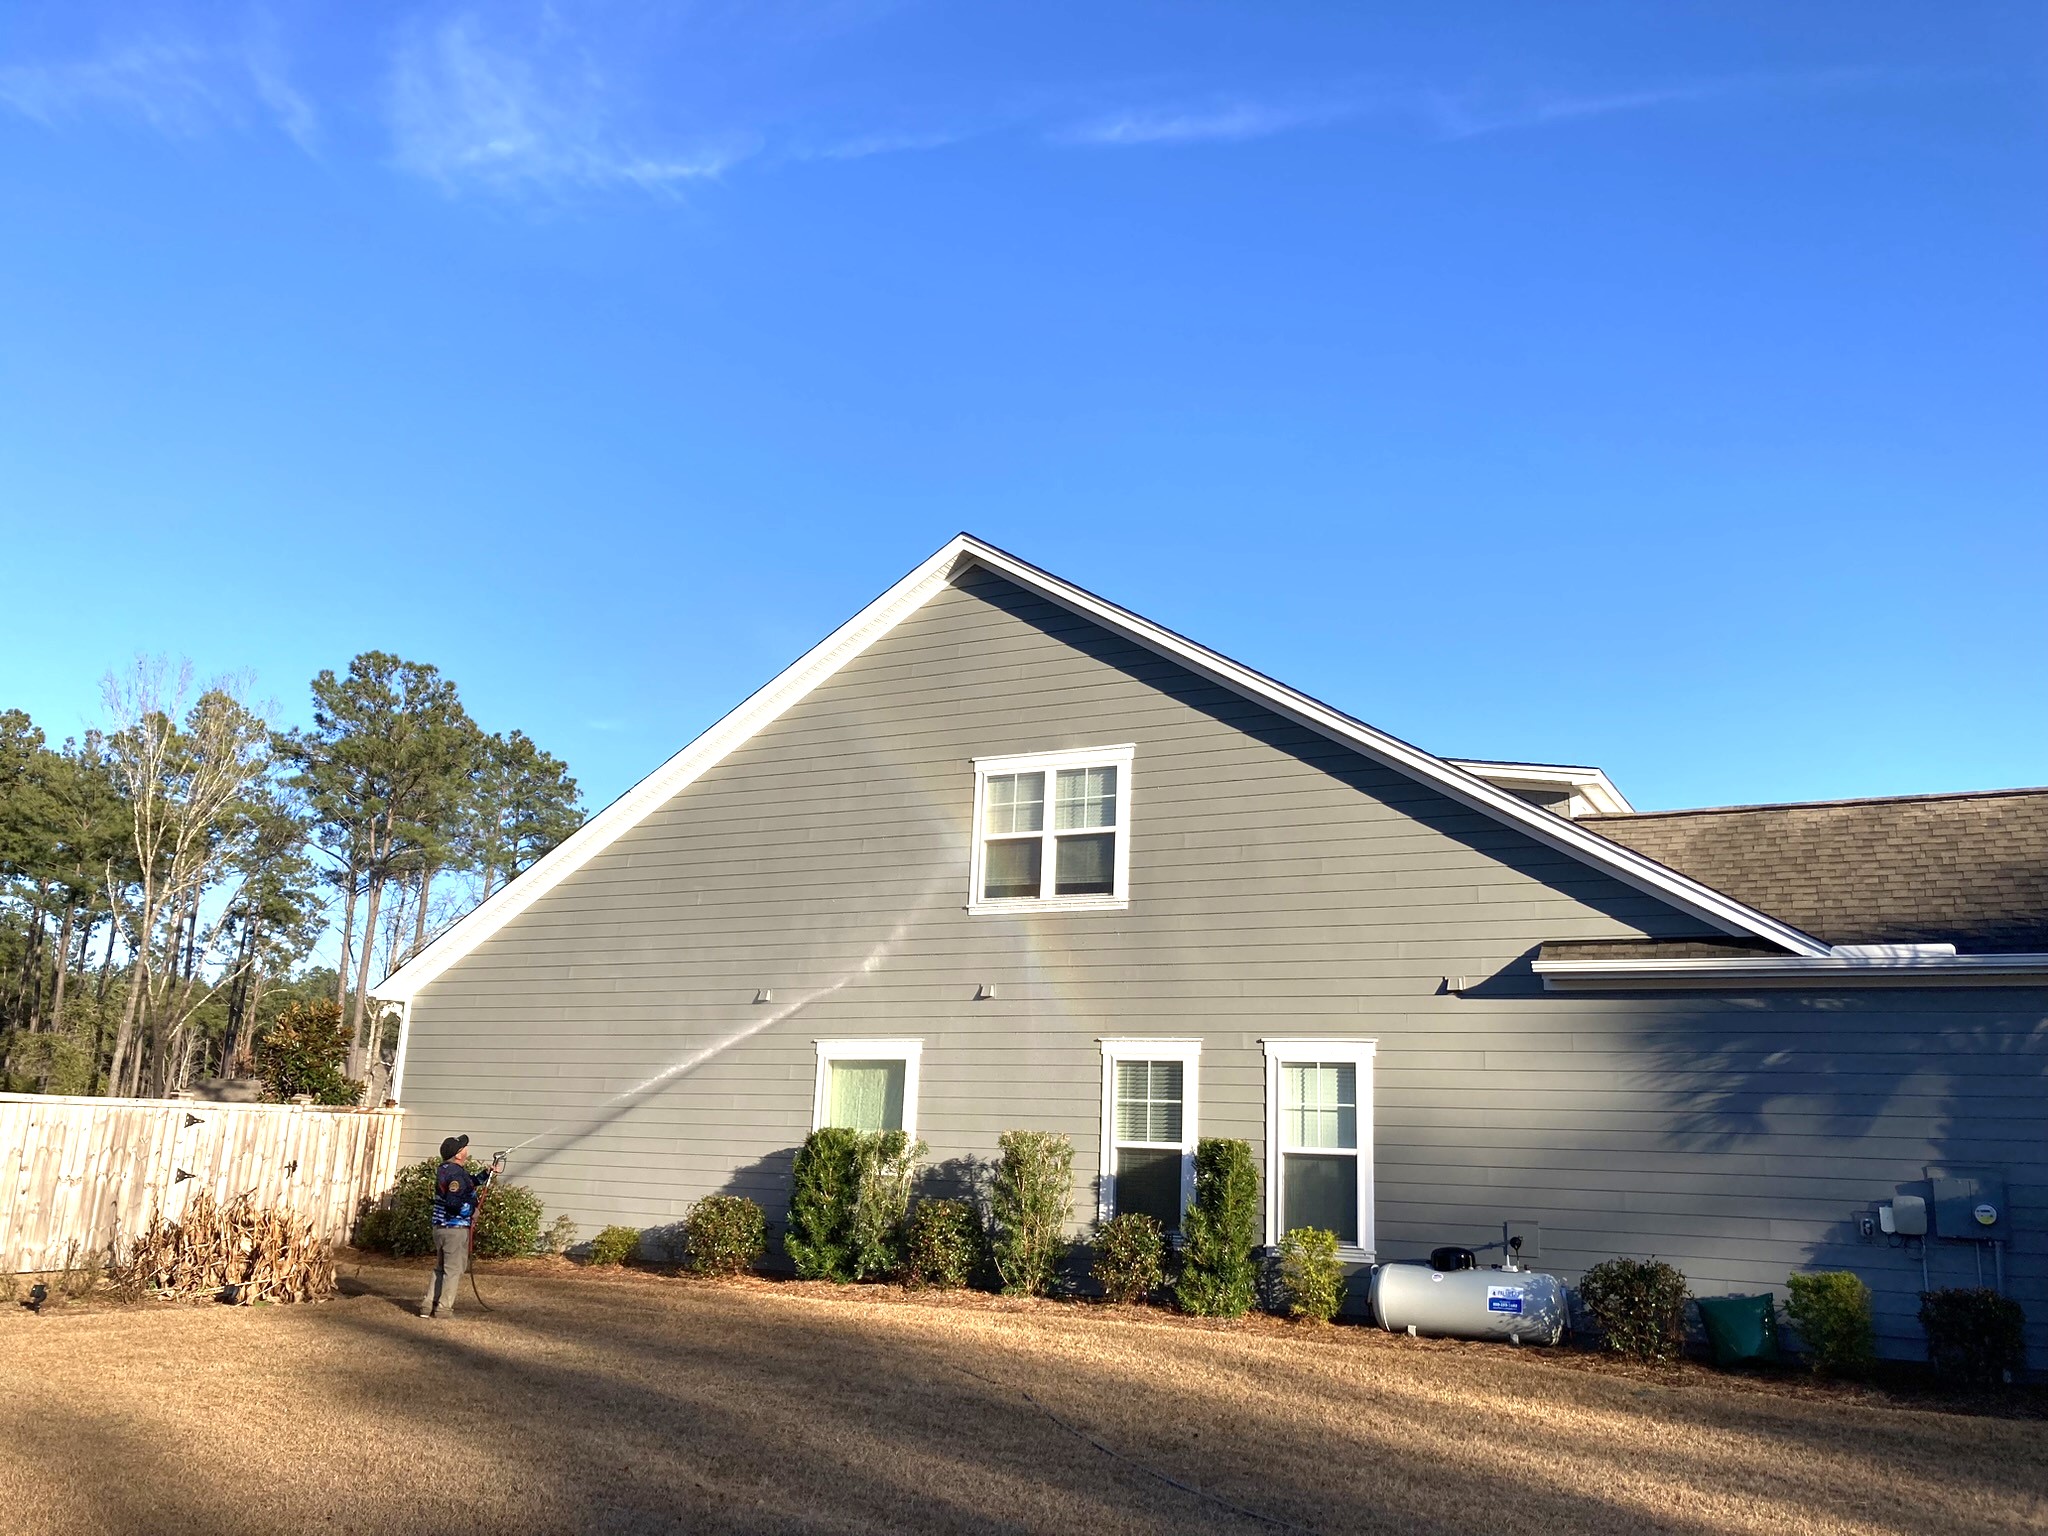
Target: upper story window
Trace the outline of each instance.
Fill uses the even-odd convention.
[[[1132,745],[976,760],[975,836],[970,904],[971,910],[1123,908],[1128,902]]]

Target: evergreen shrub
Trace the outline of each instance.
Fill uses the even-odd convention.
[[[433,1253],[432,1209],[440,1160],[430,1157],[399,1171],[386,1209],[367,1205],[359,1214],[352,1240],[359,1249],[388,1252],[401,1258]],[[493,1180],[487,1185],[476,1215],[474,1253],[481,1258],[525,1257],[546,1250],[542,1224],[543,1205],[530,1189]]]
[[[979,1213],[966,1199],[933,1199],[920,1200],[911,1212],[905,1228],[901,1277],[907,1285],[955,1289],[972,1283],[983,1262],[987,1241]]]
[[[587,1261],[594,1266],[607,1266],[622,1265],[637,1254],[641,1241],[640,1229],[622,1225],[607,1225],[590,1241]]]
[[[1875,1345],[1872,1292],[1857,1274],[1845,1271],[1788,1275],[1789,1298],[1785,1308],[1787,1317],[1798,1330],[1812,1356],[1816,1373],[1832,1375],[1853,1375],[1866,1369],[1874,1359]]]
[[[912,1143],[901,1130],[867,1133],[828,1126],[812,1133],[798,1151],[792,1166],[792,1187],[785,1247],[801,1277],[846,1281],[874,1278],[896,1273],[901,1266],[903,1227],[918,1161],[927,1150],[922,1142]]]
[[[1672,1360],[1682,1354],[1685,1338],[1685,1307],[1691,1296],[1684,1276],[1672,1266],[1656,1259],[1640,1260],[1625,1257],[1607,1260],[1588,1269],[1579,1286],[1581,1298],[1603,1334],[1607,1348],[1642,1361]]]
[[[852,1217],[859,1186],[859,1132],[829,1126],[810,1133],[792,1162],[791,1192],[785,1248],[800,1278],[845,1281],[853,1279]]]
[[[1163,1284],[1165,1246],[1163,1229],[1155,1218],[1141,1213],[1125,1213],[1112,1218],[1101,1226],[1094,1240],[1091,1267],[1093,1275],[1102,1288],[1106,1300],[1119,1303],[1132,1303],[1149,1299]]]
[[[1923,1294],[1918,1318],[1927,1332],[1929,1355],[1938,1375],[1975,1385],[1997,1385],[2007,1381],[2025,1365],[2024,1314],[2019,1302],[1987,1288],[1946,1288]]]
[[[1327,1323],[1333,1320],[1341,1308],[1345,1292],[1345,1276],[1337,1254],[1337,1238],[1333,1231],[1311,1228],[1297,1228],[1286,1233],[1280,1246],[1280,1280],[1288,1313],[1295,1318]]]
[[[854,1278],[865,1281],[899,1274],[903,1260],[903,1238],[917,1166],[927,1150],[925,1143],[911,1142],[904,1131],[892,1130],[861,1135],[858,1149],[854,1207],[849,1226]]]
[[[475,1218],[474,1255],[481,1258],[529,1257],[544,1251],[543,1204],[529,1188],[492,1180],[485,1190]]]
[[[765,1212],[758,1203],[745,1197],[713,1194],[702,1198],[689,1207],[683,1226],[688,1268],[700,1275],[735,1275],[751,1270],[765,1256],[767,1241]]]
[[[1066,1230],[1072,1218],[1072,1143],[1064,1133],[1012,1129],[999,1136],[1000,1155],[990,1187],[993,1260],[1005,1294],[1045,1295],[1056,1287],[1059,1261],[1067,1245]]]
[[[1195,1154],[1195,1199],[1185,1219],[1182,1267],[1176,1293],[1182,1310],[1192,1315],[1239,1317],[1250,1311],[1257,1297],[1258,1269],[1254,1258],[1260,1219],[1259,1180],[1250,1143],[1241,1140],[1213,1138],[1200,1140]]]

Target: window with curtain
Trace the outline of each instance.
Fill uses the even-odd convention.
[[[1129,748],[1115,748],[1096,753],[1064,753],[978,762],[975,905],[1100,905],[1118,903],[1126,896]]]
[[[1181,1226],[1184,1163],[1186,1155],[1184,1090],[1187,1064],[1180,1060],[1121,1060],[1114,1061],[1113,1164],[1113,1205],[1116,1215],[1137,1212],[1152,1216],[1170,1233]]]
[[[1278,1067],[1280,1179],[1279,1202],[1281,1232],[1307,1227],[1332,1231],[1343,1246],[1359,1246],[1360,1166],[1358,1068],[1355,1062],[1280,1062]]]
[[[907,1063],[900,1060],[838,1060],[827,1063],[829,1078],[826,1124],[868,1132],[903,1129]]]

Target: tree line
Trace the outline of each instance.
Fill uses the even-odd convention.
[[[331,1004],[347,1037],[344,1072],[373,1104],[388,1090],[396,1027],[368,989],[462,914],[565,839],[582,821],[579,791],[566,766],[519,731],[489,734],[467,714],[454,683],[433,667],[374,650],[313,678],[311,726],[278,730],[241,676],[195,686],[190,665],[146,657],[104,680],[101,724],[55,746],[23,710],[0,710],[0,1089],[158,1098],[206,1079],[248,1075],[261,1038],[288,1008]],[[335,945],[334,965],[310,963],[323,938]]]

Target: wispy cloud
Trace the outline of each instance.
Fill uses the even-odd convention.
[[[824,160],[857,160],[879,155],[928,151],[951,146],[975,135],[969,130],[934,129],[923,131],[882,131],[859,134],[826,143],[821,147],[801,152],[796,158]]]
[[[311,148],[319,131],[316,112],[291,83],[286,57],[273,32],[265,30],[225,43],[202,43],[186,38],[131,38],[84,59],[0,65],[0,104],[47,126],[101,115],[127,119],[170,137],[193,138],[221,128],[245,127],[251,120],[271,120],[304,148]]]
[[[1868,70],[1834,69],[1790,74],[1750,73],[1677,82],[1655,87],[1607,92],[1568,93],[1473,91],[1460,93],[1432,92],[1422,98],[1424,113],[1444,138],[1464,139],[1505,132],[1523,131],[1588,119],[1643,112],[1735,98],[1821,90],[1867,83],[1872,77]]]
[[[1111,147],[1245,141],[1328,124],[1354,115],[1361,107],[1355,102],[1287,103],[1240,99],[1200,106],[1120,110],[1055,129],[1049,136],[1053,142],[1066,145]]]
[[[476,187],[503,194],[551,194],[625,186],[657,191],[716,176],[755,150],[754,135],[733,133],[683,149],[653,147],[618,121],[624,94],[613,89],[592,58],[558,27],[547,23],[524,47],[486,37],[478,17],[467,15],[407,34],[394,57],[390,89],[390,123],[398,164],[451,190]]]

